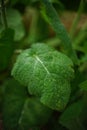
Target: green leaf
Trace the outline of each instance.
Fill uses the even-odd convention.
[[[24,105],[24,106],[21,118],[20,118],[19,122],[21,125],[22,130],[24,127],[24,130],[26,129],[27,130],[32,127],[39,126],[41,126],[45,124],[48,120],[52,112],[52,110],[49,110],[51,109],[45,107],[45,106],[41,104],[39,100],[36,98],[37,99],[33,98],[31,99],[27,99]]]
[[[64,109],[69,99],[71,89],[70,88],[70,82],[71,80],[74,76],[74,71],[72,67],[73,65],[72,61],[65,55],[61,53],[46,45],[46,44],[39,43],[37,44],[32,45],[31,49],[28,49],[21,53],[18,58],[14,66],[12,71],[12,75],[21,83],[26,86],[28,86],[28,90],[30,94],[35,95],[39,97],[41,102],[45,105],[51,108],[56,110],[60,110]]]
[[[17,129],[18,130],[18,128],[17,128],[19,124],[18,124],[20,117],[22,113],[23,108],[25,100],[27,96],[26,89],[23,87],[17,82],[13,79],[10,79],[6,82],[5,83],[3,87],[5,88],[4,96],[3,105],[3,117],[4,129],[6,130],[10,129],[8,130],[13,130]]]
[[[83,111],[81,110],[83,110],[84,104],[82,100],[79,101],[72,104],[64,111],[60,117],[60,121],[59,119],[60,124],[69,129],[70,130],[84,130],[84,127],[81,120],[80,115],[81,115]]]
[[[79,85],[81,90],[82,91],[87,91],[87,80],[83,82]]]
[[[14,37],[14,31],[11,29],[6,29],[8,30],[4,30],[1,34],[0,41],[0,71],[4,70],[5,69],[6,69],[10,62],[12,54],[13,54],[14,48],[14,41],[13,43]]]
[[[15,40],[19,40],[24,37],[24,29],[22,21],[22,17],[18,11],[13,9],[7,9],[6,12],[7,17],[8,27],[12,28],[15,32],[15,37],[14,38]],[[0,31],[4,30],[3,29],[3,25],[0,25],[1,29]]]
[[[62,42],[61,43],[63,46],[68,56],[72,59],[75,64],[78,63],[78,60],[76,55],[74,51],[72,46],[72,42],[64,26],[61,22],[57,14],[57,13],[53,7],[51,2],[49,1],[51,0],[41,0],[44,6],[45,11],[45,15],[46,13],[45,17],[46,19],[46,14],[47,15],[49,23],[50,23],[57,35],[60,39]]]
[[[23,86],[21,86],[18,82],[13,79],[10,79],[6,82],[5,83],[3,87],[5,88],[4,94],[3,107],[3,117],[4,129],[7,130],[27,130],[32,127],[36,127],[37,125],[41,125],[46,123],[52,112],[52,110],[51,110],[40,103],[38,99],[36,98],[30,98],[27,92],[27,89]]]

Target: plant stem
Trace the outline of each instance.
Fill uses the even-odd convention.
[[[67,32],[67,31],[62,23],[61,24],[60,18],[59,18],[57,13],[55,9],[51,3],[50,0],[41,0],[41,2],[43,2],[44,7],[46,15],[48,18],[48,20],[51,26],[52,26],[58,37],[62,42],[61,43],[64,48],[64,50],[68,56],[72,59],[75,64],[78,64],[78,59],[76,54],[72,46],[72,42]]]
[[[1,11],[3,22],[5,29],[7,29],[8,28],[6,15],[5,7],[4,0],[1,0]]]
[[[77,14],[77,16],[76,16],[74,21],[73,22],[70,32],[70,35],[73,39],[76,29],[77,25],[80,19],[82,12],[84,8],[84,1],[82,0],[80,2],[79,8]]]

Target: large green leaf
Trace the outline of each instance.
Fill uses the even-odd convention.
[[[37,98],[29,98],[27,91],[27,89],[23,86],[22,86],[16,81],[12,79],[9,80],[5,83],[3,87],[5,88],[4,94],[3,109],[3,117],[4,129],[7,130],[28,130],[29,128],[39,126],[45,124],[50,116],[52,112],[53,111],[41,104]]]
[[[7,69],[6,68],[10,62],[10,60],[14,50],[14,41],[13,43],[14,37],[14,31],[12,29],[8,29],[6,30],[1,33],[0,42],[0,71],[5,70],[3,69]]]
[[[72,68],[73,64],[71,60],[65,55],[57,51],[50,47],[45,44],[34,44],[36,45],[32,45],[31,49],[28,49],[23,52],[18,58],[14,67],[12,71],[12,75],[21,83],[26,86],[28,86],[29,93],[40,97],[40,101],[47,106],[53,109],[60,110],[64,109],[69,99],[71,89],[70,88],[70,82],[74,75],[74,71]]]

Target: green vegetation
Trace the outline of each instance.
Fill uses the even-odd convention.
[[[80,2],[77,2],[75,9],[71,3],[71,10],[67,10],[66,4],[67,3],[59,0],[20,0],[0,0],[1,11],[0,24],[0,130],[86,130],[87,126],[86,121],[87,123],[87,26],[86,19],[87,21],[86,11],[85,7],[86,1],[80,0]],[[69,24],[67,20],[71,20]],[[72,10],[74,11],[74,18]],[[84,23],[82,20],[84,16]],[[65,20],[65,16],[68,18]]]

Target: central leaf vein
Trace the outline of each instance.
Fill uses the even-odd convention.
[[[37,56],[34,57],[36,58],[39,63],[40,61],[40,63],[46,71],[48,75],[49,74],[50,74],[49,70],[47,68],[44,64],[42,60],[41,62],[41,59]]]

